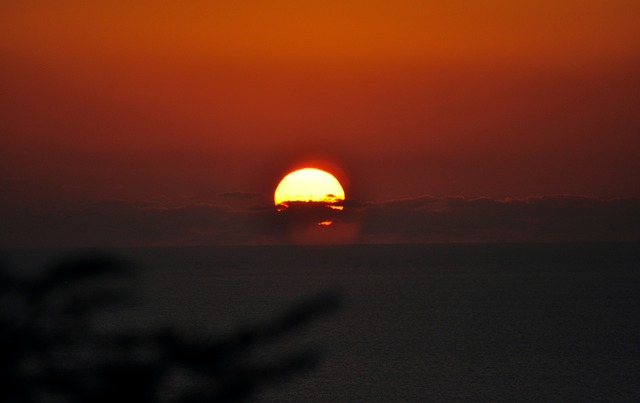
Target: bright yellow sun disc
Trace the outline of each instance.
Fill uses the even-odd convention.
[[[332,175],[324,171],[313,168],[305,168],[290,173],[283,178],[276,189],[274,196],[274,201],[277,206],[287,206],[287,202],[315,202],[334,203],[343,201],[345,198],[344,190],[338,180]]]

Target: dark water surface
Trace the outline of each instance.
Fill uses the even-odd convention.
[[[321,358],[315,367],[257,389],[250,399],[258,401],[408,401],[495,400],[499,401],[640,400],[640,244],[595,244],[401,245],[362,245],[338,247],[248,246],[120,249],[104,252],[124,258],[133,267],[135,303],[128,309],[103,312],[96,319],[96,326],[104,329],[173,327],[205,339],[214,338],[253,326],[266,326],[271,320],[310,296],[328,292],[341,298],[340,309],[254,347],[249,357],[256,362],[271,361],[295,351],[312,350]],[[79,254],[83,251],[6,251],[11,268],[27,271],[65,253]]]

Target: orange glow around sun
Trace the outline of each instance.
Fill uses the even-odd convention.
[[[332,206],[330,205],[344,201],[345,195],[343,188],[337,179],[329,173],[315,168],[304,168],[290,173],[281,180],[275,191],[274,198],[275,205],[287,208],[289,202],[312,202],[325,203],[333,208],[342,209],[342,206]]]

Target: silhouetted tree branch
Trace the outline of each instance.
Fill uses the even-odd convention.
[[[105,287],[87,287],[87,283],[126,276],[131,272],[126,264],[106,256],[87,256],[53,265],[38,278],[25,281],[2,267],[0,271],[0,300],[2,304],[0,346],[2,357],[0,375],[7,385],[0,390],[0,402],[116,402],[123,399],[140,402],[163,401],[186,402],[203,402],[239,400],[250,396],[262,385],[314,367],[319,362],[320,352],[312,349],[291,353],[265,365],[246,360],[245,352],[259,344],[277,340],[323,315],[339,309],[341,305],[340,295],[331,292],[317,295],[299,303],[262,325],[244,329],[221,339],[193,341],[173,328],[106,334],[94,331],[89,323],[96,311],[128,301],[129,295],[121,290]],[[172,391],[166,392],[167,384],[182,371],[190,379]]]

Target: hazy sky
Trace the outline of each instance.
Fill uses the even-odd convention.
[[[288,169],[314,159],[338,168],[349,198],[367,203],[423,196],[477,198],[522,198],[554,194],[584,195],[602,198],[640,197],[640,157],[640,2],[636,1],[309,1],[64,1],[4,1],[0,6],[0,177],[3,203],[10,205],[116,200],[177,206],[192,203],[216,203],[220,194],[245,191],[269,196]]]

